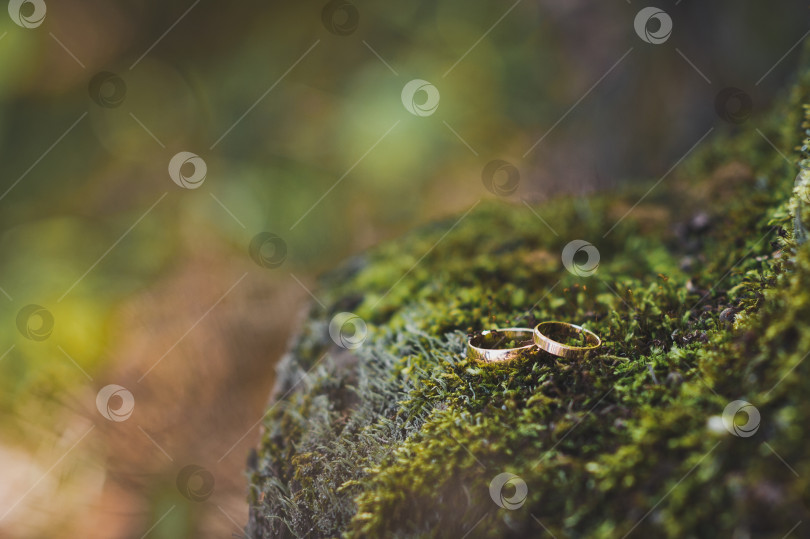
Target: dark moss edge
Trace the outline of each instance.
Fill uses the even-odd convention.
[[[355,268],[329,278],[322,294],[331,312],[313,311],[281,369],[278,395],[285,396],[268,415],[257,470],[251,474],[251,536],[360,534],[463,533],[476,521],[475,536],[536,534],[543,530],[531,514],[557,535],[612,536],[626,532],[677,483],[677,487],[634,529],[634,534],[704,535],[746,532],[782,537],[792,524],[808,517],[808,445],[802,431],[810,422],[810,408],[805,404],[810,363],[798,363],[810,343],[810,259],[807,248],[797,249],[791,234],[791,213],[801,206],[789,200],[795,173],[765,141],[750,133],[718,138],[684,165],[604,241],[602,233],[639,195],[558,201],[537,209],[558,230],[559,238],[549,234],[532,214],[496,204],[481,205],[374,308],[370,307],[447,231],[447,224],[427,228],[355,260]],[[510,323],[560,279],[555,291],[524,320],[559,318],[581,321],[605,337],[604,351],[586,361],[562,364],[543,356],[505,367],[481,367],[462,359],[465,332]],[[792,156],[809,81],[806,70],[788,102],[759,128],[786,153]],[[729,401],[742,398],[757,405],[763,422],[754,438],[736,438],[708,427]],[[603,253],[598,278],[580,279],[565,273],[558,261],[562,245],[575,238],[590,239]],[[369,323],[370,337],[354,354],[333,347],[325,328],[332,313],[353,310]],[[488,497],[489,480],[502,470],[518,474],[529,484],[529,497],[520,511],[499,510]],[[733,163],[752,174],[738,173],[730,197],[723,170]],[[701,207],[712,217],[708,229],[688,221]],[[765,445],[765,441],[800,474],[798,480]],[[771,225],[789,232],[760,239]],[[716,288],[709,290],[745,253],[749,253]],[[708,290],[708,298],[692,312],[687,309]],[[695,260],[687,272],[679,267],[686,256]],[[303,383],[286,393],[315,364]]]

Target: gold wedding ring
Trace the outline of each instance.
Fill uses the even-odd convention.
[[[467,358],[485,362],[505,362],[516,358],[528,351],[536,349],[535,345],[532,341],[532,328],[506,328],[485,331],[469,338],[467,346]],[[525,345],[511,348],[496,348],[499,346],[513,340],[519,343],[529,343]]]
[[[511,361],[528,352],[539,348],[553,355],[564,358],[582,358],[589,351],[598,349],[601,345],[601,340],[595,333],[576,325],[564,322],[550,321],[538,324],[533,330],[528,328],[509,328],[488,330],[469,337],[467,345],[467,358],[490,363]],[[498,348],[502,345],[515,340],[521,346]]]
[[[581,358],[589,351],[597,349],[601,346],[601,339],[594,333],[579,326],[564,322],[551,321],[538,324],[533,331],[533,341],[538,347],[555,356],[566,358]],[[573,341],[577,341],[577,345],[567,344]]]

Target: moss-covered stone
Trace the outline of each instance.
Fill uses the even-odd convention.
[[[352,260],[325,278],[320,295],[328,310],[314,305],[280,367],[278,384],[264,422],[265,432],[250,469],[250,536],[543,536],[607,537],[624,536],[782,537],[801,521],[810,526],[810,361],[804,361],[810,349],[810,245],[803,243],[801,223],[810,223],[807,185],[796,179],[797,165],[808,168],[806,136],[810,136],[810,63],[806,63],[792,92],[779,108],[753,126],[725,134],[718,131],[636,206],[651,184],[587,198],[560,199],[533,209],[554,228],[553,232],[526,207],[486,201],[462,217],[424,228]],[[465,359],[466,334],[495,327],[532,326],[541,320],[563,320],[584,325],[603,337],[603,348],[582,360],[561,361],[540,351],[508,364],[479,364]],[[563,268],[559,253],[573,239],[585,239],[597,247],[602,257],[596,274],[580,278]],[[351,310],[366,322],[369,336],[357,350],[339,348],[329,336],[329,322],[336,313]],[[503,471],[517,475],[529,487],[525,503],[514,511],[499,507],[489,495],[490,481]],[[753,436],[732,436],[722,418],[725,407],[734,400],[751,402],[762,418]]]

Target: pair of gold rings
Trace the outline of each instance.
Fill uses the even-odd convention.
[[[512,360],[531,350],[538,348],[558,357],[573,359],[584,357],[587,352],[595,350],[601,346],[601,340],[595,333],[576,325],[564,322],[551,321],[538,324],[534,329],[526,328],[510,328],[490,330],[472,336],[468,339],[467,350],[467,358],[485,362],[503,362]]]

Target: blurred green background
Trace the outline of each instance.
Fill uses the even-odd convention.
[[[540,201],[564,192],[581,194],[659,178],[710,128],[755,131],[749,124],[730,125],[716,114],[716,96],[724,87],[738,87],[751,97],[754,114],[767,108],[791,77],[798,41],[808,29],[804,2],[660,2],[673,21],[673,36],[661,46],[643,42],[632,29],[639,2],[420,2],[377,4],[366,2],[122,2],[45,0],[47,15],[41,25],[26,29],[0,11],[0,325],[0,465],[8,483],[0,489],[0,535],[102,537],[219,537],[238,532],[246,519],[244,459],[254,442],[276,362],[318,275],[348,256],[430,220],[461,213],[483,198],[498,198],[482,184],[482,168],[493,159],[504,159],[519,170],[519,186],[502,201],[526,212],[521,200]],[[107,422],[94,407],[97,391],[112,382],[132,391],[137,407],[127,422]],[[177,493],[177,472],[193,461],[217,478],[211,497],[196,503]],[[208,172],[199,189],[181,189],[168,174],[170,158],[184,150],[201,156]],[[403,107],[401,89],[414,78],[431,82],[441,95],[436,113],[422,118]],[[288,249],[282,265],[269,269],[253,262],[247,246],[262,231],[280,236]],[[53,317],[52,332],[43,341],[26,338],[17,326],[20,310],[31,304],[43,306]],[[22,3],[22,16],[32,16],[34,4]],[[38,318],[23,322],[36,330]]]

